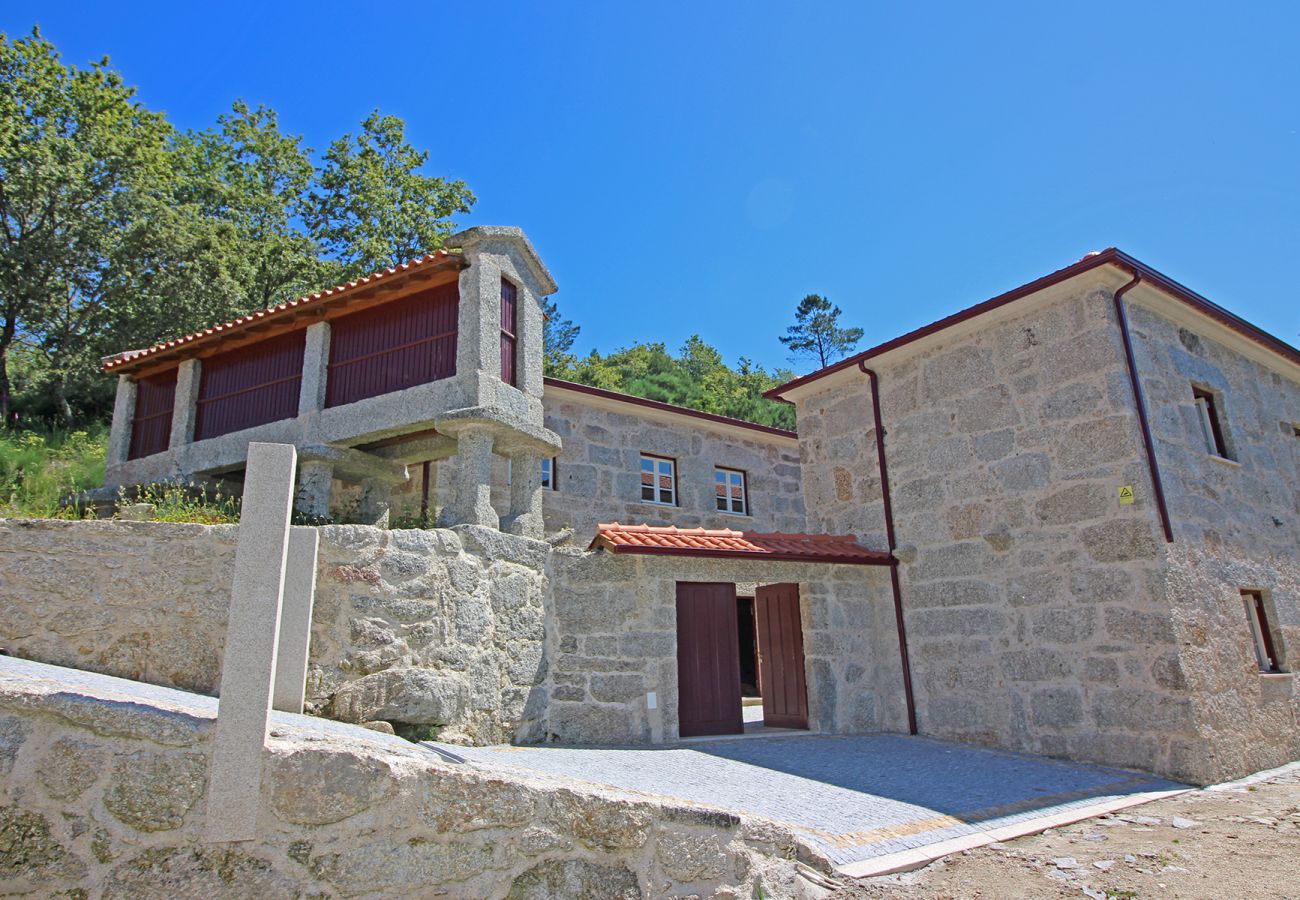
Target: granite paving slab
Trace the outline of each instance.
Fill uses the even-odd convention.
[[[902,735],[878,734],[853,736],[803,735],[708,741],[658,747],[593,747],[547,746],[441,747],[478,766],[549,773],[766,818],[788,826],[838,866],[918,849],[1129,797],[1139,803],[1147,792],[1178,790],[1185,786],[1136,772]]]

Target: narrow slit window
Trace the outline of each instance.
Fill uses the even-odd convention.
[[[1193,387],[1193,395],[1198,409],[1202,432],[1207,452],[1225,459],[1230,459],[1220,416],[1220,412],[1214,394],[1202,388]]]
[[[555,458],[543,458],[541,461],[541,485],[544,490],[556,490],[555,474],[556,470]]]
[[[1264,673],[1276,673],[1282,671],[1282,661],[1278,656],[1262,592],[1255,590],[1242,590],[1242,595],[1249,626],[1252,633],[1255,652],[1260,671]]]
[[[676,485],[675,460],[643,454],[641,458],[641,500],[645,502],[674,506],[676,505]]]
[[[501,352],[501,381],[512,386],[517,386],[517,287],[503,277],[501,284],[500,322],[501,328],[500,348]]]
[[[715,471],[715,498],[717,510],[725,513],[739,515],[748,515],[748,505],[746,479],[743,471],[717,467]]]

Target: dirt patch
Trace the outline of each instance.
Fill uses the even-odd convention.
[[[1233,790],[1198,791],[1034,835],[950,856],[918,871],[857,881],[832,894],[836,900],[890,897],[943,898],[1143,898],[1300,898],[1300,769],[1254,785]]]

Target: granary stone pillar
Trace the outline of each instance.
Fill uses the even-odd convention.
[[[128,458],[138,390],[135,380],[126,375],[119,375],[107,454],[107,465],[110,469],[124,464]]]
[[[390,513],[392,488],[391,484],[377,480],[362,481],[362,488],[358,516],[362,524],[374,525],[381,527],[387,527]]]
[[[330,513],[330,504],[333,476],[333,465],[327,462],[312,460],[302,460],[298,466],[297,488],[294,499],[294,511],[312,521],[322,522],[328,520]]]
[[[541,539],[544,532],[542,506],[541,455],[534,450],[521,450],[510,455],[512,473],[509,514],[502,520],[502,529],[512,534]]]
[[[178,370],[169,445],[173,449],[193,442],[195,430],[198,394],[201,380],[201,361],[197,359],[187,359],[180,364]]]
[[[298,412],[300,416],[323,409],[325,405],[330,344],[330,324],[326,322],[319,322],[307,327]]]
[[[470,524],[499,528],[499,519],[491,503],[491,484],[493,436],[489,428],[469,426],[458,429],[454,480],[454,498],[443,507],[438,523],[444,526]]]

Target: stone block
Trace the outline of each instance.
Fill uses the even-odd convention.
[[[1144,612],[1122,606],[1112,606],[1105,609],[1104,622],[1106,633],[1113,641],[1131,646],[1135,643],[1148,646],[1157,645],[1171,645],[1174,640],[1174,631],[1171,617],[1168,612]]]
[[[1064,644],[1081,644],[1092,637],[1096,629],[1096,612],[1094,607],[1056,607],[1043,610],[1034,616],[1031,632],[1035,640]]]
[[[1132,420],[1125,416],[1114,416],[1109,418],[1094,419],[1071,426],[1062,434],[1059,443],[1058,463],[1066,470],[1074,470],[1091,468],[1103,463],[1136,458],[1139,452],[1139,438]]]
[[[606,865],[580,860],[551,860],[532,867],[515,878],[507,894],[507,900],[550,900],[561,897],[577,900],[639,900],[644,896],[633,872],[623,865]]]
[[[175,829],[181,827],[185,815],[203,795],[206,787],[207,761],[203,754],[161,754],[148,751],[140,751],[118,758],[103,797],[104,807],[118,820],[140,832],[155,832]]]
[[[924,365],[921,381],[922,393],[926,400],[933,402],[964,394],[976,386],[986,384],[995,378],[992,349],[967,345],[955,348],[932,358]]]
[[[396,785],[391,768],[384,762],[371,756],[350,752],[326,752],[310,749],[273,756],[269,771],[271,782],[271,806],[278,818],[291,824],[317,826],[339,822],[384,802],[394,793]]]
[[[1140,559],[1156,558],[1158,546],[1154,537],[1152,523],[1144,520],[1130,519],[1119,519],[1086,527],[1080,531],[1080,538],[1084,547],[1093,559],[1099,562],[1118,562]]]
[[[97,780],[104,766],[104,751],[98,746],[68,737],[63,737],[54,742],[38,763],[37,776],[48,795],[57,800],[73,801]]]
[[[456,719],[469,700],[465,682],[458,675],[417,668],[399,668],[385,670],[345,684],[334,695],[330,704],[331,715],[343,721],[357,723],[374,720],[415,724],[443,725]]]
[[[1034,691],[1031,696],[1031,705],[1033,721],[1036,726],[1048,728],[1070,728],[1079,726],[1083,717],[1083,697],[1077,689],[1061,687]]]
[[[1016,493],[1042,489],[1048,485],[1052,465],[1047,455],[1042,453],[1027,453],[1003,460],[993,465],[991,470],[1004,490],[1010,493]]]
[[[627,703],[641,699],[644,693],[644,680],[641,675],[628,673],[593,673],[590,677],[590,692],[593,699],[599,702],[612,703]]]
[[[983,432],[1015,426],[1019,421],[1019,416],[1011,390],[1006,384],[998,384],[982,388],[969,396],[958,406],[956,422],[956,427],[963,432]]]
[[[1113,491],[1108,484],[1083,483],[1069,486],[1046,497],[1035,504],[1035,512],[1038,520],[1047,525],[1064,525],[1101,517],[1111,511],[1113,499],[1111,495]]]

